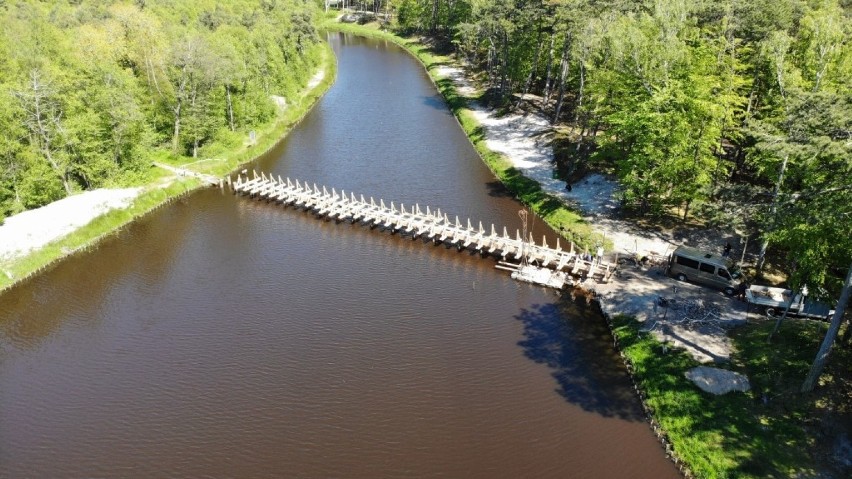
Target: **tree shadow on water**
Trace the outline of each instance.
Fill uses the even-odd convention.
[[[517,343],[523,350],[526,357],[551,369],[557,384],[556,392],[570,403],[578,405],[587,411],[597,413],[605,417],[612,417],[634,421],[645,421],[645,416],[625,368],[612,344],[612,339],[600,314],[582,298],[563,297],[557,303],[537,305],[524,309],[515,317],[524,324],[524,338]]]

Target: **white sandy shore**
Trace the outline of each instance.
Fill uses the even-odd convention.
[[[524,175],[540,183],[545,191],[581,211],[596,231],[614,244],[614,252],[624,257],[652,255],[665,256],[681,243],[713,251],[734,237],[714,231],[690,231],[678,238],[669,232],[647,230],[617,218],[617,182],[599,174],[592,174],[572,185],[572,191],[568,192],[564,181],[553,178],[553,151],[549,141],[553,126],[540,114],[510,114],[499,118],[495,112],[471,101],[470,108],[475,118],[485,128],[486,147],[506,156]],[[746,319],[744,303],[727,298],[719,292],[691,284],[678,282],[662,274],[659,270],[631,266],[625,267],[622,276],[607,284],[585,285],[598,293],[602,308],[608,314],[627,313],[648,324],[659,322],[653,333],[660,338],[683,347],[700,361],[726,361],[731,354],[731,342],[723,331],[713,327],[687,328],[670,320],[677,314],[668,315],[664,308],[654,308],[655,299],[661,296],[678,301],[697,300],[717,306],[721,311],[720,323],[727,328]],[[452,79],[459,93],[470,98],[475,95],[476,89],[460,68],[441,66],[435,69],[439,76]]]
[[[7,218],[0,228],[0,261],[7,261],[26,254],[68,234],[99,216],[114,208],[125,208],[143,190],[139,188],[128,188],[126,189],[101,189],[85,192],[68,197],[40,208],[23,212]]]

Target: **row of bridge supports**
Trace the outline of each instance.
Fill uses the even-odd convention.
[[[388,206],[382,198],[377,201],[371,196],[368,201],[364,196],[326,188],[304,182],[253,172],[252,177],[240,175],[235,181],[227,180],[234,192],[255,198],[314,211],[318,216],[339,221],[360,222],[373,227],[381,227],[391,232],[409,235],[414,239],[422,237],[438,242],[457,246],[459,250],[470,249],[484,255],[493,255],[503,259],[520,261],[525,255],[528,262],[538,269],[546,269],[559,274],[544,281],[529,280],[536,283],[554,287],[574,283],[568,274],[574,277],[592,278],[596,276],[607,282],[615,269],[610,265],[584,259],[574,252],[573,242],[568,251],[562,250],[559,238],[554,248],[549,247],[545,237],[540,245],[534,242],[532,235],[525,241],[518,230],[511,237],[504,225],[500,231],[492,224],[487,230],[480,221],[475,227],[469,218],[463,224],[456,215],[452,221],[446,213],[428,206],[424,208],[417,204],[406,207],[403,203],[398,206],[393,201]],[[525,276],[543,278],[543,272]]]

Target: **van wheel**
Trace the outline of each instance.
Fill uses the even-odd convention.
[[[687,279],[687,278],[683,273],[679,273],[676,277],[677,280],[682,281],[686,281]]]
[[[725,295],[729,296],[733,296],[735,292],[734,288],[728,287],[724,289],[724,291]]]

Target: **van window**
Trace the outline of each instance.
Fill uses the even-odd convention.
[[[719,269],[717,273],[719,276],[724,278],[728,280],[731,280],[731,277],[729,273],[726,269],[720,268]]]
[[[680,265],[688,267],[697,269],[700,263],[696,260],[680,256],[676,256],[676,263]]]
[[[700,271],[705,272],[712,274],[716,273],[716,268],[714,265],[705,263],[701,263],[700,267]]]

